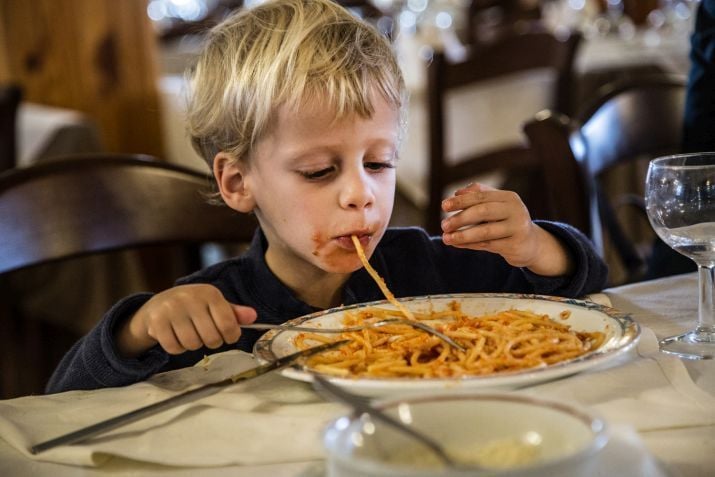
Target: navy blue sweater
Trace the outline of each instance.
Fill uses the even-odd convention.
[[[561,239],[575,260],[574,275],[561,277],[544,277],[510,265],[500,256],[495,254],[454,248],[443,244],[440,238],[430,238],[423,230],[416,228],[388,229],[371,258],[371,263],[396,297],[465,292],[498,292],[535,293],[574,297],[599,290],[606,284],[607,267],[596,254],[587,238],[570,226],[547,222],[538,222],[541,226]],[[236,348],[250,352],[261,333],[253,330],[244,330],[238,343],[213,350],[205,348],[173,356],[156,346],[137,358],[127,359],[120,357],[115,346],[114,335],[117,325],[131,316],[153,296],[147,292],[127,297],[111,308],[93,330],[76,343],[62,360],[48,383],[47,392],[120,386],[143,380],[156,373],[193,365],[205,355]],[[260,322],[277,323],[317,311],[297,298],[268,268],[264,258],[267,245],[264,234],[258,230],[248,251],[239,257],[222,262],[179,280],[176,284],[205,283],[217,286],[229,302],[255,307]],[[383,299],[379,288],[363,268],[351,275],[344,288],[342,301],[344,305]]]

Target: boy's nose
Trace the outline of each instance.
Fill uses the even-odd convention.
[[[343,183],[340,193],[340,205],[344,208],[361,209],[371,206],[374,201],[374,196],[370,186],[369,179],[364,172],[349,175]]]

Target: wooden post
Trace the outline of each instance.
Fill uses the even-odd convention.
[[[152,25],[146,14],[146,0],[38,0],[26,1],[0,0],[0,81],[14,81],[23,88],[24,98],[28,101],[80,110],[93,119],[99,127],[104,147],[110,152],[144,153],[162,157],[159,99],[157,88],[158,69],[156,40]]]

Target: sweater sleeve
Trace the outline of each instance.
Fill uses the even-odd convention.
[[[560,241],[573,261],[575,270],[569,275],[550,277],[538,275],[525,268],[512,266],[500,255],[489,252],[458,248],[446,245],[439,236],[429,237],[424,230],[416,227],[389,229],[371,261],[396,296],[401,297],[451,293],[525,293],[577,297],[600,290],[606,285],[607,266],[595,251],[590,240],[574,227],[561,223],[545,221],[535,221]],[[356,288],[369,289],[367,274],[355,273]],[[360,295],[360,299],[380,299],[376,296]]]
[[[114,305],[91,331],[77,342],[63,358],[51,377],[46,388],[46,393],[55,393],[69,390],[92,389],[122,386],[146,379],[160,370],[169,360],[169,355],[158,347],[153,348],[137,358],[127,359],[120,356],[114,343],[114,332],[117,325],[132,316],[152,295],[147,292],[127,297]]]
[[[606,264],[596,252],[589,239],[577,229],[567,224],[547,221],[534,221],[540,226],[555,236],[566,248],[574,263],[574,271],[572,275],[557,277],[546,277],[535,274],[527,269],[523,269],[526,278],[533,285],[535,293],[570,297],[577,297],[602,290],[606,285],[608,274],[608,269]]]

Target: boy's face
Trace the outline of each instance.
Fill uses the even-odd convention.
[[[280,277],[286,272],[291,276],[314,276],[323,272],[347,274],[359,269],[361,265],[350,236],[357,234],[369,257],[383,235],[391,215],[395,188],[395,170],[399,129],[399,112],[377,95],[374,101],[375,113],[368,119],[352,116],[335,122],[332,109],[321,107],[320,100],[307,103],[297,111],[280,110],[272,132],[258,143],[251,158],[251,166],[242,174],[245,187],[252,198],[254,209],[269,242],[266,258],[271,269]]]

